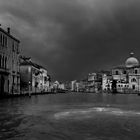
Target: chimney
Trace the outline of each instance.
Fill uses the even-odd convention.
[[[10,27],[8,27],[7,30],[8,34],[10,34]]]

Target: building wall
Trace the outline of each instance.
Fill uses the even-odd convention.
[[[28,93],[30,88],[30,92],[33,93],[46,92],[50,91],[50,82],[48,80],[47,70],[46,70],[43,68],[39,68],[32,65],[22,65],[22,63],[20,67],[21,83],[21,92],[24,93]]]
[[[102,90],[105,91],[111,91],[112,87],[112,82],[111,78],[113,78],[107,75],[108,74],[103,74],[102,77]]]
[[[112,71],[112,75],[114,80],[117,80],[117,91],[120,92],[124,92],[135,93],[140,91],[140,67],[138,66],[136,67],[134,67],[122,69],[113,69]],[[117,73],[115,72],[118,71]],[[124,72],[125,70],[125,74]]]
[[[41,77],[40,86],[42,86],[41,89],[42,87],[42,91],[47,92],[51,91],[50,90],[50,83],[47,70],[43,68],[40,69],[41,73]]]
[[[21,93],[25,93],[29,91],[29,80],[32,84],[31,71],[31,66],[20,66],[20,73],[21,87]]]
[[[15,94],[19,94],[20,92],[20,83],[19,66],[19,41],[14,38],[8,33],[2,29],[0,27],[0,76],[3,77],[4,77],[4,93]],[[3,79],[1,78],[0,78],[1,81]]]

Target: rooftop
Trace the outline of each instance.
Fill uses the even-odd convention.
[[[7,28],[8,31],[9,29],[9,32],[0,27],[0,31],[2,32],[13,39],[19,43],[20,43],[20,41],[12,35],[10,34],[10,28]]]
[[[20,64],[20,66],[22,66],[29,65],[39,69],[43,68],[41,69],[47,69],[45,68],[44,67],[33,62],[32,62],[30,58],[20,58],[23,60]]]

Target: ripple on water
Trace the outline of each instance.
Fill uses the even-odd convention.
[[[59,119],[71,117],[75,118],[79,117],[77,118],[86,118],[93,117],[98,114],[99,115],[108,115],[123,116],[130,116],[128,117],[135,116],[140,116],[140,112],[136,111],[124,110],[118,108],[102,107],[93,107],[95,108],[81,109],[69,110],[62,112],[55,113],[54,116],[55,119]]]

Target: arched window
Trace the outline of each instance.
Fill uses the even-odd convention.
[[[115,75],[119,75],[119,73],[117,69],[115,72]]]
[[[3,68],[5,68],[5,57],[3,55]]]
[[[136,82],[136,80],[137,79],[133,78],[132,77],[131,82]]]
[[[2,56],[1,61],[1,67],[4,68],[4,56]]]
[[[7,67],[7,57],[5,57],[5,70]]]

